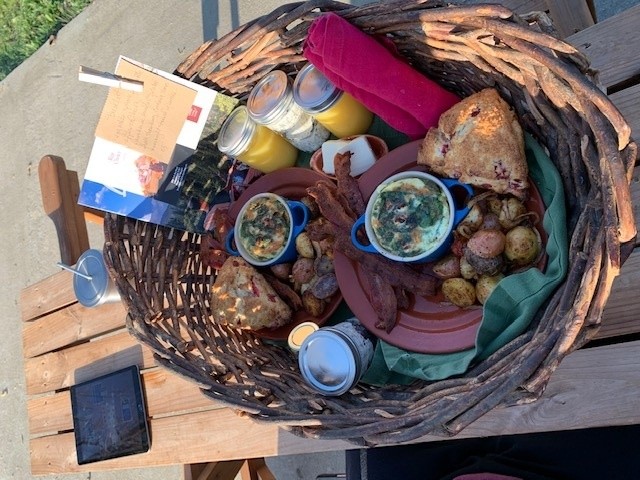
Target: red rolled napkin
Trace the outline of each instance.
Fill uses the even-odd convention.
[[[429,128],[437,125],[440,115],[460,100],[457,96],[426,77],[396,56],[373,37],[365,33],[334,13],[327,13],[316,19],[311,25],[303,47],[303,55],[338,88],[350,94],[392,127],[415,139],[423,138]]]

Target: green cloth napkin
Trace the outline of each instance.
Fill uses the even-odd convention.
[[[507,277],[501,281],[488,299],[484,307],[483,318],[474,347],[465,351],[448,354],[421,354],[407,351],[378,340],[371,366],[363,378],[363,382],[378,385],[391,383],[408,384],[416,379],[437,380],[464,373],[473,362],[486,358],[526,330],[536,312],[565,276],[568,268],[568,251],[564,194],[561,178],[554,165],[541,147],[530,135],[526,135],[525,144],[530,176],[538,188],[546,206],[543,225],[548,235],[546,250],[548,257],[545,273],[535,268]]]

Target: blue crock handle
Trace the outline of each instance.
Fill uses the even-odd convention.
[[[289,200],[287,203],[291,211],[293,219],[293,238],[296,238],[305,228],[308,222],[309,218],[309,210],[307,206],[303,203],[298,201]],[[302,219],[299,223],[298,219],[299,217],[298,212],[302,212]]]
[[[373,253],[378,253],[378,252],[373,245],[364,245],[358,240],[357,235],[358,230],[365,222],[365,215],[363,214],[356,220],[352,227],[351,232],[351,239],[354,246],[359,249],[366,252]]]
[[[454,179],[441,179],[442,183],[450,190],[454,187],[461,187],[465,189],[469,195],[469,196],[473,196],[474,192],[471,186]],[[455,228],[467,215],[469,211],[469,207],[465,206],[463,208],[455,210],[454,215],[453,227]]]
[[[240,255],[238,251],[233,247],[234,238],[235,234],[234,230],[230,230],[227,235],[225,241],[225,247],[228,253],[234,256],[238,256]]]

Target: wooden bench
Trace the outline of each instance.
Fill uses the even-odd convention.
[[[548,14],[553,23],[558,35],[562,38],[566,38],[573,34],[591,26],[596,22],[596,14],[594,4],[592,0],[564,0],[560,1],[554,0],[504,0],[496,2],[501,4],[522,15],[532,12],[544,12]]]
[[[355,446],[343,441],[317,441],[298,438],[270,423],[255,423],[204,397],[197,386],[154,365],[151,352],[131,338],[124,327],[126,313],[120,303],[89,309],[77,304],[71,284],[71,274],[63,271],[26,288],[21,293],[20,303],[22,318],[32,474],[37,475],[180,464],[189,465],[185,477],[198,478],[200,474],[210,476],[216,466],[220,469],[248,458],[349,449]],[[531,404],[496,409],[479,419],[462,432],[461,437],[524,433],[640,423],[638,400],[640,393],[640,341],[634,339],[640,331],[640,299],[636,293],[640,281],[640,248],[636,248],[614,283],[613,291],[604,313],[603,324],[595,344],[612,340],[611,344],[582,349],[569,355],[554,374],[542,398]],[[81,466],[76,461],[69,388],[72,384],[132,364],[140,365],[152,433],[152,447],[148,453]],[[640,21],[639,6],[573,35],[568,40],[589,55],[611,97],[630,122],[634,133],[640,132],[640,86],[636,84],[640,61],[636,53],[640,45],[640,34],[636,26]],[[632,191],[636,222],[640,223],[640,170],[636,167]],[[440,438],[426,436],[419,441],[434,441]]]
[[[77,303],[72,286],[72,273],[62,271],[22,291],[20,304],[24,323],[23,334],[32,470],[33,475],[69,472],[92,471],[149,466],[185,464],[185,479],[200,478],[232,479],[244,467],[247,480],[261,470],[261,480],[272,479],[261,455],[252,453],[261,451],[262,441],[273,441],[264,435],[261,429],[236,429],[237,417],[204,397],[196,386],[155,366],[151,352],[132,338],[124,327],[126,313],[121,303],[107,304],[91,310]],[[77,466],[69,387],[74,384],[133,364],[140,365],[152,436],[152,448],[149,453],[81,466]],[[209,462],[217,458],[234,462]]]

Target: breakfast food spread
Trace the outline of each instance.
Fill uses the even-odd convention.
[[[323,171],[335,176],[335,181],[321,180],[309,187],[305,198],[316,212],[303,233],[296,240],[297,259],[266,268],[254,268],[240,258],[231,257],[222,268],[214,286],[213,305],[224,322],[244,328],[273,328],[290,322],[293,315],[302,310],[313,316],[320,316],[328,302],[339,289],[331,258],[334,247],[359,266],[361,280],[377,316],[375,327],[389,332],[396,326],[398,310],[410,308],[413,295],[432,297],[441,292],[445,301],[463,308],[484,303],[499,281],[513,271],[535,264],[541,255],[541,241],[523,201],[529,197],[528,169],[525,156],[523,132],[515,114],[495,89],[488,88],[462,100],[441,115],[437,128],[430,128],[418,149],[417,162],[433,174],[480,188],[468,207],[458,211],[439,182],[416,174],[390,179],[376,189],[367,205],[355,177],[376,161],[364,136],[327,141],[322,144]],[[281,202],[268,196],[251,200],[238,217],[236,240],[250,256],[261,262],[276,259],[287,245],[292,227],[289,212]],[[385,258],[354,247],[352,227],[366,213],[370,220],[365,229],[375,249],[391,256]],[[448,237],[454,240],[445,257],[420,268],[401,263],[437,249]],[[305,108],[306,93],[303,80],[323,79],[312,67],[305,67],[294,84],[294,99]],[[328,89],[332,93],[322,100],[331,105],[342,93]],[[321,123],[320,112],[312,109],[308,111]],[[462,210],[470,212],[456,228]]]
[[[441,240],[448,232],[450,213],[449,205],[444,193],[440,187],[433,182],[420,178],[405,178],[391,182],[383,187],[372,206],[371,224],[378,243],[390,253],[404,257],[413,257],[429,250]]]
[[[434,173],[466,183],[502,194],[509,193],[521,199],[526,198],[528,190],[528,171],[524,149],[524,141],[523,132],[515,114],[495,89],[485,89],[464,99],[441,115],[437,128],[430,128],[423,141],[418,156],[418,164],[424,164]]]
[[[229,257],[219,271],[211,292],[211,308],[213,317],[217,322],[234,326],[238,328],[247,329],[277,328],[286,324],[291,320],[292,310],[278,295],[262,274],[240,257]]]

